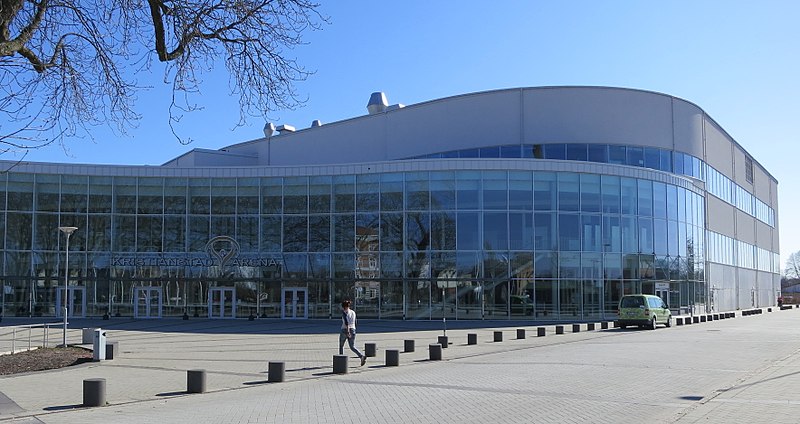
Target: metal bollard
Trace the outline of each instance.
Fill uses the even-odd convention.
[[[206,371],[202,369],[187,370],[187,393],[204,393],[206,390]]]
[[[449,344],[447,336],[438,336],[438,342],[441,346],[443,348],[447,348]]]
[[[526,333],[525,329],[517,329],[516,331],[517,335],[517,339],[525,339],[526,337]]]
[[[414,352],[415,350],[415,340],[411,339],[406,339],[408,340],[404,340],[404,352]]]
[[[105,359],[108,360],[113,360],[119,353],[119,342],[106,342],[106,348]]]
[[[399,366],[399,350],[395,349],[387,349],[385,352],[385,365],[388,366]]]
[[[285,379],[285,362],[268,362],[268,382],[283,382]]]
[[[365,343],[365,348],[364,355],[367,357],[375,357],[376,355],[377,348],[376,343]]]
[[[503,335],[502,331],[494,331],[494,342],[502,342],[503,340]]]
[[[544,337],[546,334],[546,328],[544,327],[538,327],[537,330],[537,337]]]
[[[470,345],[476,345],[477,343],[477,334],[475,333],[469,333],[467,336],[467,344]]]
[[[344,355],[333,355],[333,374],[348,374],[348,356]]]
[[[83,406],[91,407],[102,406],[106,405],[106,380],[102,378],[83,379]]]
[[[441,360],[442,358],[442,345],[438,344],[429,344],[429,360]]]

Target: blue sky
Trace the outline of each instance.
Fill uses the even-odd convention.
[[[699,105],[779,180],[781,258],[800,250],[800,224],[792,217],[800,207],[795,166],[800,158],[800,99],[800,2],[788,1],[571,1],[441,2],[408,0],[401,2],[323,1],[321,9],[331,20],[322,30],[305,34],[308,44],[287,53],[316,74],[297,85],[297,92],[308,101],[298,110],[273,112],[267,120],[305,128],[315,119],[330,122],[365,114],[370,92],[385,91],[390,103],[410,104],[463,93],[513,87],[564,85],[597,85],[626,87],[663,92]],[[56,146],[29,152],[25,160],[53,162],[158,165],[193,148],[216,148],[260,137],[265,120],[251,119],[249,125],[233,130],[238,119],[238,100],[228,95],[225,68],[206,74],[201,100],[205,109],[184,118],[177,128],[181,135],[194,140],[188,147],[176,142],[167,125],[168,91],[161,82],[162,72],[156,67],[152,75],[137,76],[155,88],[138,96],[137,109],[144,117],[128,136],[121,136],[105,128],[96,128],[93,139],[68,140],[68,153]]]

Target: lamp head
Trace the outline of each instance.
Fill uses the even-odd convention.
[[[59,230],[68,236],[78,229],[77,227],[67,226],[62,226],[57,228],[59,229]]]

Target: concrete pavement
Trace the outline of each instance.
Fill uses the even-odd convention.
[[[139,423],[256,422],[453,422],[683,422],[800,422],[800,309],[772,312],[652,331],[631,329],[587,330],[585,323],[577,334],[566,324],[563,335],[556,335],[554,325],[546,325],[547,336],[537,338],[535,322],[446,322],[450,346],[443,350],[443,361],[428,361],[428,346],[442,334],[442,322],[359,321],[358,345],[375,342],[379,351],[362,368],[352,354],[348,374],[332,375],[332,356],[338,352],[338,321],[123,320],[71,322],[70,340],[80,341],[80,327],[104,327],[110,340],[120,342],[120,355],[116,359],[56,370],[0,378],[0,422],[135,422]],[[90,378],[106,378],[108,407],[82,408],[82,380]],[[186,370],[206,369],[208,393],[186,394]],[[385,349],[402,350],[406,339],[415,339],[416,352],[400,354],[400,367],[384,367]],[[267,384],[269,361],[285,362],[286,382]],[[478,345],[467,345],[467,333],[478,334]],[[526,339],[516,339],[517,328],[526,329]],[[493,342],[495,330],[503,332],[503,342]]]

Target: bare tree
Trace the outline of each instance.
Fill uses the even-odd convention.
[[[319,5],[309,0],[118,0],[96,1],[68,0],[0,0],[0,152],[25,151],[54,143],[63,144],[66,137],[91,135],[90,127],[107,123],[123,134],[140,119],[134,108],[135,95],[142,88],[136,76],[150,71],[155,60],[163,63],[164,82],[172,87],[172,98],[167,117],[173,133],[183,144],[192,141],[179,137],[173,125],[186,113],[200,108],[193,99],[200,91],[203,73],[223,64],[228,71],[230,93],[238,97],[240,109],[239,125],[246,123],[247,117],[262,116],[273,110],[294,108],[302,103],[293,86],[310,74],[285,52],[303,43],[301,34],[319,28],[327,19],[318,12]]]
[[[790,279],[800,279],[800,251],[790,254],[786,262],[786,267],[784,273],[785,276]]]

